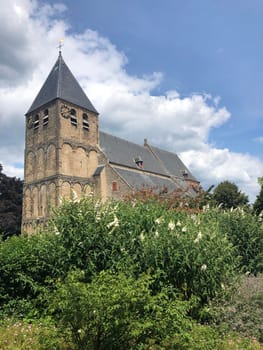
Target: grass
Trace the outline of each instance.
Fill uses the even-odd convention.
[[[23,321],[16,321],[11,319],[7,319],[1,323],[0,328],[0,350],[69,350],[70,348],[66,344],[63,336],[59,335],[57,330],[55,326],[51,324],[42,324],[41,322],[35,323],[30,323]]]

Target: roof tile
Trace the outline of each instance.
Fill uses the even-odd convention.
[[[58,59],[55,64],[31,106],[26,114],[30,113],[45,104],[54,100],[58,98],[72,103],[76,105],[84,108],[95,113],[98,113],[92,104],[64,61],[60,52]]]

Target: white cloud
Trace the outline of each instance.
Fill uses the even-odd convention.
[[[256,141],[263,144],[263,136],[256,138]]]
[[[254,200],[255,196],[259,191],[259,186],[257,180],[258,177],[262,176],[263,170],[263,163],[258,159],[250,155],[232,152],[228,149],[219,149],[206,145],[206,151],[190,150],[191,151],[182,152],[180,155],[183,161],[187,163],[194,174],[198,174],[203,180],[203,185],[207,188],[212,184],[216,185],[222,181],[228,180],[237,184],[242,191],[249,195],[251,200]]]
[[[0,16],[0,35],[2,48],[0,55],[0,101],[1,105],[0,124],[0,161],[4,166],[4,171],[13,176],[22,176],[22,169],[17,165],[23,163],[24,127],[23,114],[27,111],[55,61],[57,57],[56,49],[59,39],[64,38],[63,57],[101,115],[100,120],[103,129],[118,135],[140,143],[147,137],[150,143],[179,153],[196,177],[200,179],[204,186],[228,179],[236,183],[252,198],[258,193],[257,177],[263,174],[263,163],[248,155],[234,153],[227,149],[218,149],[207,141],[212,128],[222,126],[231,117],[226,108],[220,106],[220,97],[197,93],[181,98],[179,91],[170,91],[162,95],[153,96],[152,92],[160,83],[163,78],[162,72],[154,72],[150,75],[141,77],[129,75],[125,68],[128,58],[121,52],[106,38],[94,31],[88,30],[78,34],[69,34],[69,25],[61,15],[66,14],[64,5],[45,5],[41,7],[37,1],[23,0],[17,2],[0,0],[1,9]]]

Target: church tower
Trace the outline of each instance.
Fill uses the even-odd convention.
[[[92,176],[98,165],[98,113],[67,66],[59,51],[59,57],[34,101],[26,114],[25,157],[24,184],[22,226],[22,232],[32,232],[38,224],[44,224],[50,213],[51,207],[58,206],[62,197],[69,198],[72,194],[79,198],[84,194],[89,194],[93,187]]]

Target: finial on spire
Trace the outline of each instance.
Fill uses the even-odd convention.
[[[59,46],[58,47],[59,51],[59,55],[61,55],[61,50],[64,45],[64,39],[60,39],[59,42]]]

